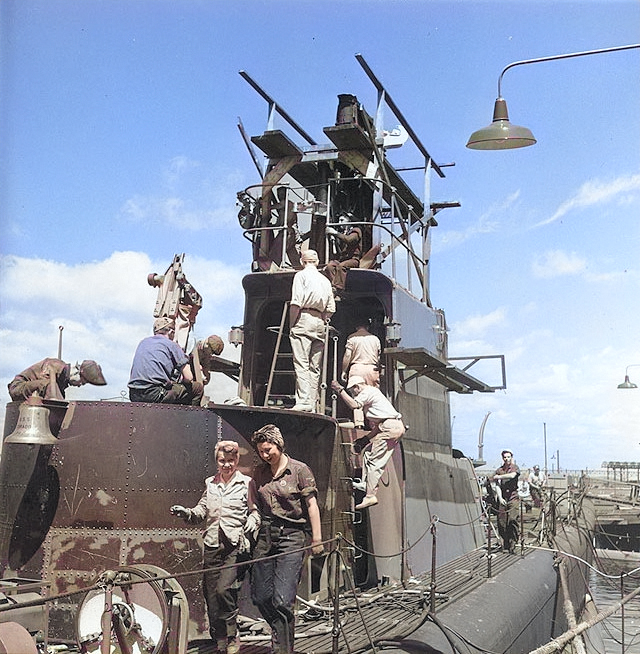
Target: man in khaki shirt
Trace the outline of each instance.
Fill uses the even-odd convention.
[[[381,346],[379,338],[368,331],[369,319],[363,319],[358,322],[356,331],[347,337],[342,363],[342,379],[345,383],[352,375],[362,376],[367,385],[378,387],[380,378],[379,365]]]
[[[301,262],[305,268],[294,275],[289,314],[290,337],[296,381],[296,403],[293,409],[312,413],[316,409],[327,326],[335,310],[335,302],[329,280],[317,270],[319,258],[315,250],[304,250],[301,255]]]

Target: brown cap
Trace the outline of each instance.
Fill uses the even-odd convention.
[[[159,332],[169,327],[172,329],[175,329],[175,320],[165,316],[155,319],[153,326],[153,330],[154,334]]]
[[[223,339],[217,335],[211,335],[206,339],[200,342],[202,349],[207,351],[215,355],[219,355],[222,351],[224,347]]]
[[[81,378],[84,382],[99,386],[106,385],[107,383],[103,375],[100,365],[92,360],[84,360],[80,365],[79,370]]]

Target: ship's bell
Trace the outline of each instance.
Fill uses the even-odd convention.
[[[45,445],[51,445],[55,444],[59,441],[51,432],[49,424],[49,409],[44,406],[41,398],[37,395],[33,395],[20,405],[18,421],[15,430],[5,439],[4,443],[15,443]]]

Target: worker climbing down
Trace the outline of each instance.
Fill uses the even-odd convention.
[[[63,400],[65,396],[65,391],[68,386],[81,386],[87,383],[100,386],[107,384],[100,367],[95,361],[87,360],[73,365],[56,358],[46,358],[23,371],[17,375],[8,386],[9,393],[13,401],[27,400],[34,392],[45,399],[54,399]]]
[[[377,504],[378,500],[376,495],[379,481],[386,466],[405,431],[401,416],[382,392],[378,388],[367,385],[362,377],[354,374],[347,383],[348,392],[335,380],[331,383],[332,388],[347,406],[353,409],[361,408],[371,430],[368,434],[354,443],[357,452],[367,448],[363,455],[362,484],[354,483],[354,489],[366,491],[365,498],[354,508],[361,509]]]

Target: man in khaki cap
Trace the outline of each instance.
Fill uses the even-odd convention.
[[[143,339],[139,344],[135,353],[128,385],[130,401],[139,402],[200,405],[204,391],[203,383],[194,381],[188,357],[179,345],[172,340],[175,329],[175,321],[166,317],[159,317],[154,322],[154,335]]]
[[[46,358],[18,374],[8,386],[10,397],[15,401],[25,400],[34,393],[46,399],[64,399],[67,386],[81,386],[87,383],[100,386],[107,383],[98,364],[92,360],[87,360],[73,365],[56,358]]]
[[[364,449],[362,481],[353,484],[354,489],[365,491],[365,497],[354,508],[362,509],[376,505],[378,501],[376,493],[385,467],[391,459],[405,430],[401,415],[393,406],[387,397],[376,387],[367,385],[363,377],[353,374],[348,381],[346,391],[335,379],[331,384],[332,388],[343,402],[351,409],[362,409],[370,429],[369,433],[354,443],[354,449],[358,453]]]

